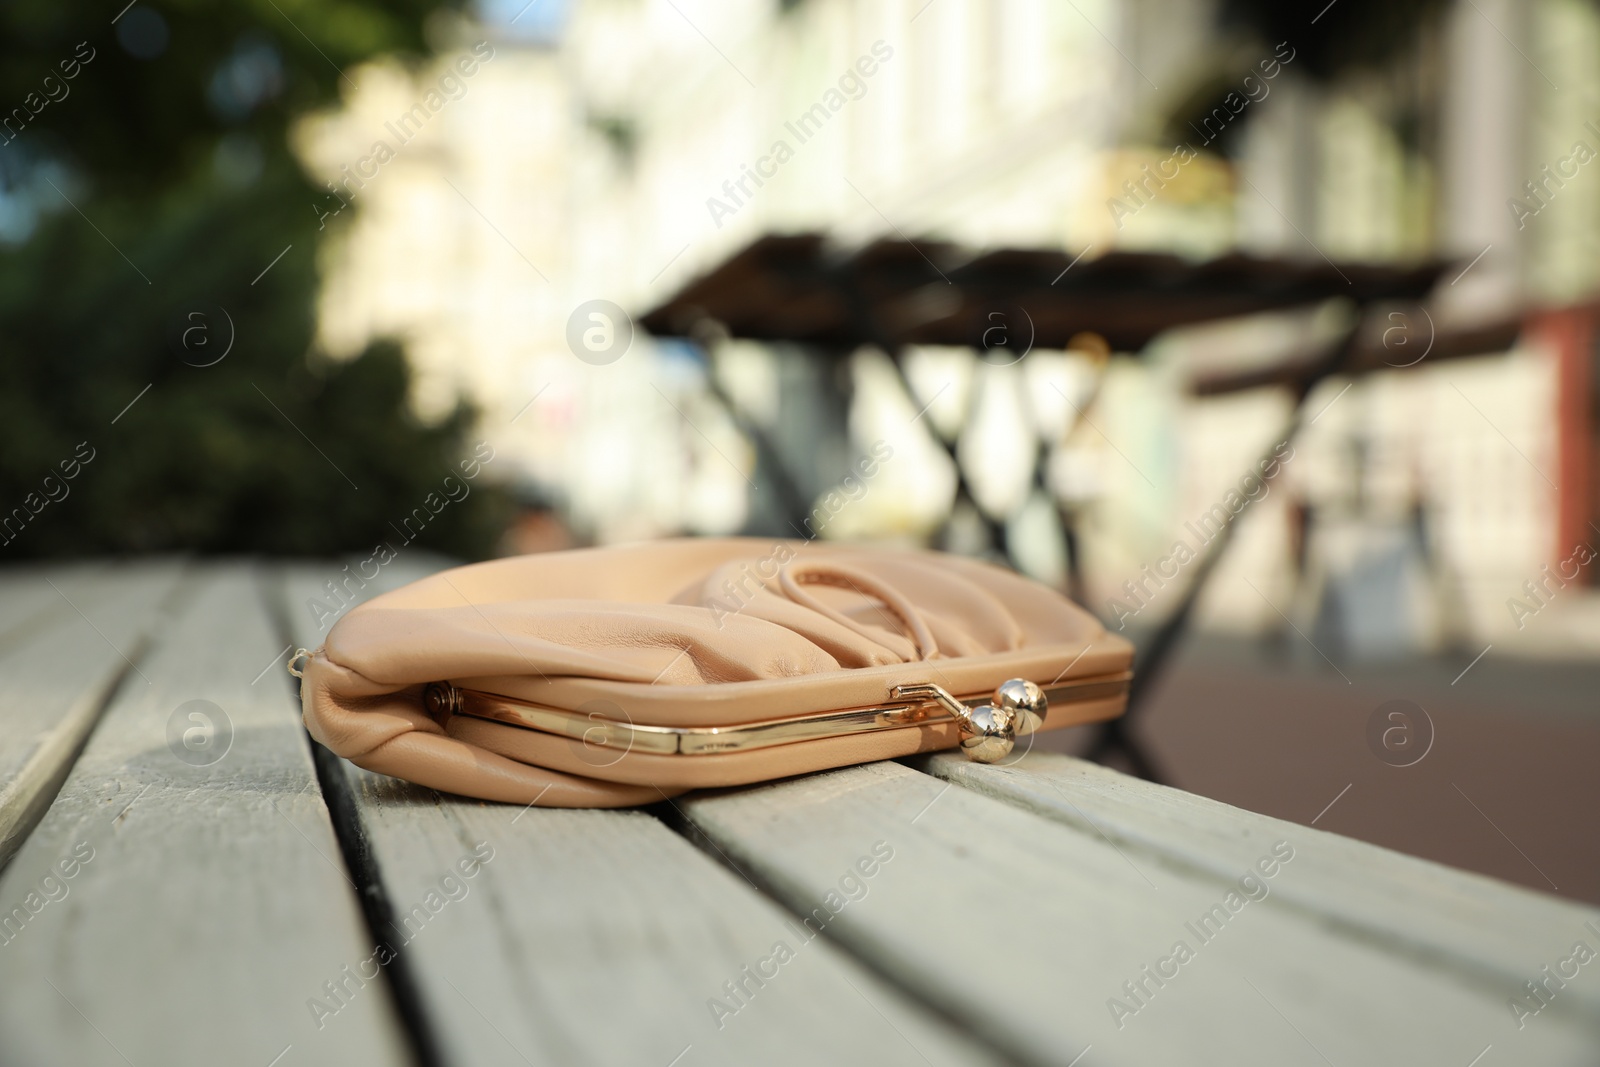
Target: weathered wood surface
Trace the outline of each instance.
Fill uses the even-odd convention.
[[[859,1063],[1190,1064],[1593,1064],[1600,1055],[1600,960],[1588,963],[1519,1024],[1507,1003],[1570,956],[1578,940],[1600,949],[1596,911],[1133,779],[1070,758],[1037,754],[1012,767],[981,767],[949,755],[856,768],[626,812],[525,810],[446,796],[324,759],[325,802],[284,665],[288,641],[315,647],[327,631],[307,604],[340,565],[166,564],[144,567],[88,565],[0,574],[0,810],[26,841],[0,876],[0,1063],[248,1063],[637,1064]],[[220,741],[179,709],[198,698],[223,709],[233,737],[222,759],[200,766]],[[362,597],[422,575],[441,563],[415,554],[388,566]],[[391,950],[397,962],[375,978],[367,967]],[[31,819],[66,781],[31,834]]]
[[[109,575],[106,564],[90,562],[60,564],[33,564],[7,567],[0,571],[0,649],[7,649],[18,640],[55,621],[63,621],[74,612],[60,591],[65,588],[89,595],[100,583],[92,583],[85,580]]]
[[[388,931],[422,997],[420,1008],[446,1062],[466,1064],[715,1064],[790,1063],[965,1064],[993,1062],[989,1055],[806,927],[648,812],[526,810],[442,795],[339,762],[354,801],[358,832],[373,856],[392,921]],[[322,640],[321,609],[306,607],[323,582],[341,572],[296,568],[285,585],[289,627],[298,642],[311,648]],[[493,853],[472,878],[441,884],[476,847]],[[395,568],[358,593],[370,595],[426,572],[423,567]],[[727,983],[743,984],[745,993],[729,995]]]
[[[161,562],[108,569],[98,564],[12,569],[0,577],[0,866],[14,852],[52,798],[119,679],[132,674],[148,633],[158,620],[160,606],[173,590],[182,567],[176,562]]]
[[[373,952],[313,772],[310,753],[293,703],[280,684],[251,684],[278,646],[253,576],[245,566],[196,566],[170,620],[160,627],[131,681],[119,689],[44,818],[0,877],[0,907],[13,923],[0,947],[0,1061],[28,1064],[269,1064],[404,1063],[409,1058],[383,981],[349,981],[343,968],[356,968]],[[326,982],[346,982],[345,1006],[318,1031],[307,1000],[327,996]],[[185,704],[210,700],[218,710]]]
[[[1583,933],[1585,922],[1600,928],[1600,911],[1481,876],[1130,777],[1092,763],[1057,754],[1036,753],[1011,766],[983,766],[944,753],[917,764],[934,775],[1087,832],[1101,834],[1133,855],[1147,854],[1161,864],[1233,879],[1275,841],[1287,838],[1296,842],[1295,878],[1281,880],[1274,897],[1278,906],[1299,910],[1305,920],[1408,956],[1448,974],[1469,975],[1483,987],[1515,990],[1583,938],[1600,951],[1600,933]],[[1539,1017],[1573,1012],[1600,1020],[1600,982],[1571,982]]]
[[[889,762],[681,802],[690,819],[721,849],[798,912],[816,906],[869,841],[887,840],[897,853],[865,898],[844,908],[830,926],[843,946],[1021,1062],[1060,1065],[1092,1047],[1084,1064],[1470,1063],[1488,1047],[1519,1064],[1591,1064],[1600,1045],[1600,1020],[1553,1006],[1518,1028],[1505,1000],[1518,991],[1511,983],[1421,961],[1405,948],[1350,936],[1349,926],[1321,921],[1299,904],[1286,905],[1282,891],[1299,879],[1326,877],[1315,863],[1300,864],[1314,833],[1288,824],[1233,851],[1238,867],[1168,862],[1153,851],[1122,846],[1098,833]],[[1537,948],[1551,964],[1570,953],[1573,942],[1594,937],[1575,921],[1564,938]],[[1244,887],[1239,883],[1276,845],[1294,857]],[[1429,907],[1430,885],[1423,883],[1395,907],[1419,911]],[[1529,907],[1527,895],[1507,890],[1507,906]],[[1381,851],[1351,842],[1364,855]]]

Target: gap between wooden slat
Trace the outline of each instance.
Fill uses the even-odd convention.
[[[837,950],[894,990],[907,1002],[927,1012],[973,1043],[982,1047],[999,1062],[1016,1067],[1029,1067],[1034,1061],[994,1042],[991,1035],[981,1034],[969,1025],[966,1019],[953,1016],[944,1005],[924,996],[921,990],[906,986],[893,971],[872,955],[861,953],[851,939],[836,937],[835,924],[829,923],[818,933]],[[739,864],[673,800],[665,800],[646,809],[663,823],[717,863],[740,877],[757,893],[798,924],[810,917],[810,913],[801,913],[779,887],[760,872]],[[721,790],[720,794],[734,794],[739,790]],[[761,789],[764,783],[747,788]],[[704,793],[689,793],[691,798]]]
[[[195,590],[194,577],[187,564],[183,564],[166,592],[157,600],[127,649],[97,681],[91,683],[61,714],[55,734],[21,768],[14,779],[0,786],[0,873],[4,870],[49,810],[106,712],[152,647],[152,634],[161,622],[171,619]],[[29,616],[28,623],[56,617],[47,605]],[[71,613],[71,604],[62,603],[62,608]]]
[[[310,748],[318,782],[347,871],[358,892],[358,901],[373,944],[386,944],[395,925],[395,908],[389,897],[341,760],[306,733],[305,739]],[[420,983],[413,972],[409,954],[401,952],[380,968],[387,982],[417,1067],[444,1067],[445,1061]],[[276,564],[262,567],[258,577],[258,588],[266,613],[279,639],[293,646],[295,635],[286,613],[286,565]],[[298,706],[299,683],[284,668],[285,680]]]

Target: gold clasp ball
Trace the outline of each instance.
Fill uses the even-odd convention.
[[[994,706],[1013,712],[1014,729],[1017,736],[1029,735],[1041,727],[1048,710],[1048,700],[1042,688],[1030,680],[1015,677],[1002,683],[994,692]]]
[[[962,737],[961,748],[969,759],[982,763],[993,763],[1010,754],[1015,744],[1014,714],[1009,710],[985,704],[971,708],[961,726]]]

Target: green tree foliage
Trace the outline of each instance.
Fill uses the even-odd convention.
[[[438,425],[423,425],[407,411],[410,371],[398,345],[378,343],[354,360],[331,360],[311,350],[319,242],[326,236],[317,211],[334,201],[303,172],[287,146],[291,123],[310,109],[333,105],[350,87],[341,71],[374,54],[420,55],[431,0],[348,2],[321,0],[138,0],[131,6],[16,0],[0,7],[0,530],[0,561],[25,556],[185,549],[327,554],[396,539],[391,524],[421,505],[468,451],[473,413],[463,405]],[[504,499],[478,480],[467,498],[443,508],[421,539],[430,547],[470,557],[488,552],[504,519]],[[95,457],[68,482],[62,474],[83,441]]]

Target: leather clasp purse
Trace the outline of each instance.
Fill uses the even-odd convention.
[[[934,552],[750,539],[671,540],[503,559],[443,571],[354,607],[333,626],[323,648],[297,654],[305,723],[315,739],[359,766],[453,793],[512,803],[572,807],[614,807],[650,803],[697,788],[741,785],[847,765],[957,747],[984,763],[1005,759],[1032,732],[1113,718],[1125,709],[1133,647],[1059,593],[994,565]]]

